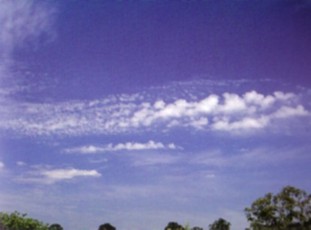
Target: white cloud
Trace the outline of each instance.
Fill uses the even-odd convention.
[[[240,112],[244,112],[247,108],[245,101],[239,95],[233,94],[225,93],[223,94],[224,102],[221,106],[220,104],[219,108],[220,110],[227,114],[228,113]]]
[[[117,150],[115,151],[122,150],[136,150],[155,149],[176,149],[176,146],[172,143],[166,146],[162,143],[158,142],[150,141],[146,143],[138,143],[128,142],[124,144],[122,143],[112,146],[112,149]]]
[[[309,113],[303,106],[299,105],[296,107],[283,106],[272,115],[272,117],[277,118],[286,118],[296,116],[304,116],[309,115]]]
[[[195,107],[195,111],[199,113],[210,113],[214,111],[217,107],[219,103],[219,97],[216,95],[211,95],[206,98],[198,102]]]
[[[154,108],[146,108],[136,111],[131,121],[137,126],[150,126],[159,122],[167,122],[168,127],[184,126],[185,127],[193,127],[199,129],[211,127],[213,129],[226,131],[239,130],[245,130],[258,129],[266,127],[272,119],[287,118],[291,116],[304,116],[309,114],[301,104],[297,106],[294,100],[296,98],[295,94],[291,93],[275,92],[274,94],[265,96],[255,91],[250,91],[241,96],[230,93],[224,93],[222,98],[216,95],[211,95],[197,102],[189,102],[180,98],[174,102],[168,104],[162,101],[155,101]],[[210,119],[214,122],[209,122]]]
[[[196,119],[193,119],[191,122],[190,120],[188,126],[193,127],[197,129],[204,129],[204,126],[205,128],[208,124],[208,118],[206,117],[200,117]]]
[[[84,146],[75,148],[65,149],[65,152],[71,153],[73,152],[77,152],[85,154],[90,154],[104,151],[104,148],[91,145],[87,145],[89,146]]]
[[[71,168],[72,169],[59,169],[45,170],[40,172],[48,181],[52,181],[54,182],[64,180],[68,180],[72,179],[76,177],[97,177],[101,176],[101,174],[95,170],[83,170]]]
[[[274,93],[274,95],[276,99],[285,101],[295,98],[295,94],[291,93],[285,93],[278,91]]]
[[[227,119],[217,120],[219,121],[214,122],[212,128],[216,130],[227,131],[249,130],[265,128],[264,127],[268,124],[269,121],[268,118],[264,117],[258,118],[245,117],[240,120],[231,122]]]
[[[296,117],[308,116],[309,112],[303,105],[295,94],[291,93],[276,92],[269,95],[263,95],[255,91],[251,91],[241,95],[229,93],[225,93],[221,96],[213,94],[207,96],[201,99],[192,100],[192,101],[180,98],[168,103],[163,100],[156,100],[153,102],[146,102],[143,96],[136,96],[127,101],[125,97],[111,97],[100,100],[88,101],[70,101],[59,103],[45,103],[41,104],[31,103],[17,103],[14,108],[16,115],[9,116],[0,120],[0,128],[15,131],[27,135],[70,135],[68,136],[95,134],[111,134],[135,132],[157,128],[167,130],[177,127],[191,128],[210,131],[214,130],[231,132],[263,129],[273,122]],[[148,143],[125,143],[114,146],[106,146],[102,147],[92,146],[86,146],[80,151],[87,153],[102,151],[110,151],[126,149],[157,148],[167,147],[155,142]]]
[[[34,167],[35,169],[31,171],[29,171],[24,175],[20,177],[19,177],[15,180],[22,183],[29,183],[48,184],[52,184],[57,182],[71,180],[77,177],[99,177],[102,175],[96,170],[86,170],[71,168],[64,168],[52,169],[48,167],[44,167],[38,166],[39,167]]]
[[[257,91],[251,91],[246,93],[245,93],[243,97],[245,102],[250,105],[253,104],[258,106],[262,108],[267,108],[273,104],[276,100],[274,96],[270,95],[265,96],[261,94],[256,92]]]
[[[164,144],[160,142],[156,142],[151,140],[145,143],[131,142],[130,142],[114,144],[110,144],[103,146],[98,146],[90,145],[72,148],[68,148],[64,150],[64,152],[69,153],[75,153],[90,154],[107,152],[124,151],[122,150],[129,151],[151,150],[168,149],[177,149],[177,147],[174,143]]]

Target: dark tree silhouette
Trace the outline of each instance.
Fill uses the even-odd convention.
[[[105,224],[100,225],[98,229],[99,230],[116,230],[116,228],[109,223],[105,223]]]
[[[229,222],[222,218],[220,218],[213,223],[214,224],[209,225],[209,229],[212,230],[229,230],[230,228],[230,222]]]
[[[60,224],[54,223],[56,224],[51,224],[48,229],[51,230],[63,230],[63,228]]]
[[[203,228],[195,226],[196,227],[191,228],[191,230],[203,230]]]
[[[166,225],[165,230],[184,230],[184,227],[183,227],[176,222],[169,222],[167,226]]]

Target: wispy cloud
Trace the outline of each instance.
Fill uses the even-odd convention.
[[[36,39],[44,34],[49,35],[46,37],[52,36],[52,29],[51,31],[53,14],[55,14],[55,8],[43,2],[31,0],[29,1],[21,0],[23,1],[13,0],[11,1],[1,0],[0,19],[0,24],[2,25],[0,35],[0,46],[2,51],[2,55],[10,55],[13,49],[23,44],[28,41]]]
[[[21,161],[17,161],[16,164],[18,166],[26,166],[27,164],[25,162]]]
[[[0,0],[0,23],[1,27],[0,34],[0,103],[3,97],[7,97],[17,92],[24,90],[27,86],[20,84],[20,81],[16,75],[16,71],[11,70],[18,65],[15,60],[13,54],[17,49],[32,45],[35,47],[40,43],[54,40],[56,34],[53,26],[56,12],[56,8],[51,4],[46,1],[28,0],[13,0],[9,1],[5,0]]]
[[[70,168],[72,169],[57,169],[47,170],[41,171],[41,175],[42,175],[48,180],[54,182],[64,180],[68,180],[72,179],[76,177],[97,177],[101,176],[101,174],[95,170],[85,170]]]
[[[24,175],[22,177],[18,177],[16,181],[23,183],[31,183],[48,184],[52,184],[58,182],[71,180],[78,177],[99,177],[102,175],[96,170],[88,170],[72,168],[58,168],[54,169],[42,167],[37,167],[36,169],[29,171]]]
[[[72,148],[68,148],[64,150],[64,152],[69,153],[78,153],[87,154],[102,153],[107,152],[124,151],[122,150],[129,151],[152,150],[167,149],[175,149],[177,148],[174,143],[164,144],[160,142],[156,142],[151,140],[145,143],[131,142],[130,142],[114,144],[109,144],[101,147],[101,146],[90,145]]]
[[[269,95],[263,95],[253,90],[241,95],[230,93],[225,93],[221,95],[212,94],[200,99],[193,100],[179,99],[169,103],[165,102],[164,100],[144,101],[144,97],[137,98],[129,100],[117,98],[108,98],[100,100],[88,101],[74,101],[58,103],[17,103],[14,108],[16,116],[12,116],[8,119],[1,119],[0,126],[2,129],[14,131],[26,135],[67,135],[72,136],[94,134],[110,134],[136,132],[158,128],[169,130],[175,127],[180,127],[213,131],[240,132],[262,129],[277,121],[281,121],[296,117],[309,116],[310,113],[304,106],[297,95],[292,93],[276,92]],[[130,143],[100,147],[96,146],[84,146],[79,152],[89,153],[104,151],[110,151],[149,148],[175,148],[172,146],[164,146],[160,143],[150,142],[146,144]]]
[[[146,154],[139,154],[135,153],[137,154],[132,154],[129,156],[131,159],[131,164],[134,166],[150,166],[169,165],[177,163],[181,160],[181,157],[177,155],[167,154],[150,153]]]
[[[2,170],[5,166],[5,165],[1,160],[0,162],[0,170]]]
[[[225,169],[226,168],[237,168],[242,169],[249,168],[253,168],[271,165],[276,165],[281,164],[285,162],[292,162],[299,161],[303,159],[307,159],[311,158],[305,153],[310,151],[309,149],[304,147],[298,148],[290,148],[292,149],[284,148],[273,148],[260,147],[256,148],[236,150],[236,152],[232,154],[227,154],[220,150],[212,150],[205,152],[196,154],[189,162],[192,164],[197,164],[206,165],[213,168]]]

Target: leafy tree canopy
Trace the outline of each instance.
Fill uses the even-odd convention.
[[[3,228],[7,230],[48,230],[48,225],[41,222],[41,221],[31,218],[27,217],[27,214],[22,214],[16,211],[10,214],[2,212],[0,212],[0,224],[1,222]]]
[[[214,221],[214,223],[210,225],[209,224],[209,229],[212,230],[229,230],[230,228],[230,224],[231,226],[230,222],[229,222],[222,218],[217,219],[219,220]]]
[[[259,226],[274,227],[280,229],[284,229],[291,225],[298,224],[303,225],[311,221],[311,195],[302,190],[291,186],[287,186],[282,189],[278,194],[274,195],[271,193],[267,193],[265,196],[254,201],[250,207],[245,208],[245,211],[247,219],[251,224],[251,227],[255,228]]]

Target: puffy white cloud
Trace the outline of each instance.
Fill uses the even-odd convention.
[[[201,129],[205,127],[208,123],[208,118],[204,117],[199,117],[201,118],[195,119],[191,122],[190,121],[190,126],[195,127],[197,129]]]
[[[279,100],[285,100],[283,101],[289,100],[295,98],[295,94],[291,93],[285,93],[278,91],[274,93],[275,98]]]
[[[217,107],[219,103],[219,97],[216,95],[211,95],[206,98],[198,102],[195,106],[195,112],[202,113],[210,113],[214,111]]]
[[[309,113],[303,106],[299,105],[296,107],[282,106],[280,109],[275,112],[272,116],[276,118],[286,118],[294,116],[304,116],[309,115]]]
[[[223,104],[219,106],[221,111],[225,113],[243,112],[245,111],[247,107],[245,101],[238,95],[234,94],[224,93],[223,95],[224,99],[224,103]]]
[[[158,100],[160,101],[156,101],[154,104],[154,108],[156,109],[160,109],[159,110],[164,108],[165,106],[165,102],[162,100]]]
[[[151,140],[145,143],[131,142],[130,142],[114,144],[110,144],[103,146],[97,146],[91,145],[72,148],[65,149],[64,152],[69,153],[75,153],[90,154],[108,152],[121,151],[125,150],[126,151],[131,151],[150,150],[165,149],[169,149],[174,150],[172,149],[177,149],[176,145],[174,143],[170,143],[166,145],[160,142],[156,142]]]
[[[227,131],[249,130],[252,129],[259,129],[264,127],[268,124],[269,120],[267,117],[265,117],[257,118],[259,119],[248,117],[243,118],[243,119],[231,122],[227,119],[220,120],[213,123],[212,128],[216,130]]]
[[[261,108],[267,108],[273,104],[276,100],[277,99],[273,96],[269,95],[265,96],[261,94],[256,92],[257,91],[252,91],[245,93],[243,97],[245,102],[249,105],[256,105],[260,107]]]
[[[241,96],[236,94],[224,93],[222,98],[216,95],[211,95],[197,102],[188,102],[185,100],[179,99],[172,103],[168,104],[162,101],[158,101],[155,103],[157,110],[145,109],[137,111],[134,117],[135,124],[151,125],[157,122],[163,122],[168,121],[168,127],[180,126],[191,127],[201,129],[210,125],[211,129],[227,131],[242,130],[258,129],[266,127],[272,119],[287,118],[293,116],[303,116],[308,115],[308,111],[301,105],[296,106],[292,99],[296,98],[295,94],[291,93],[275,92],[274,94],[266,96],[255,91],[250,91]],[[135,116],[139,114],[144,116]]]

